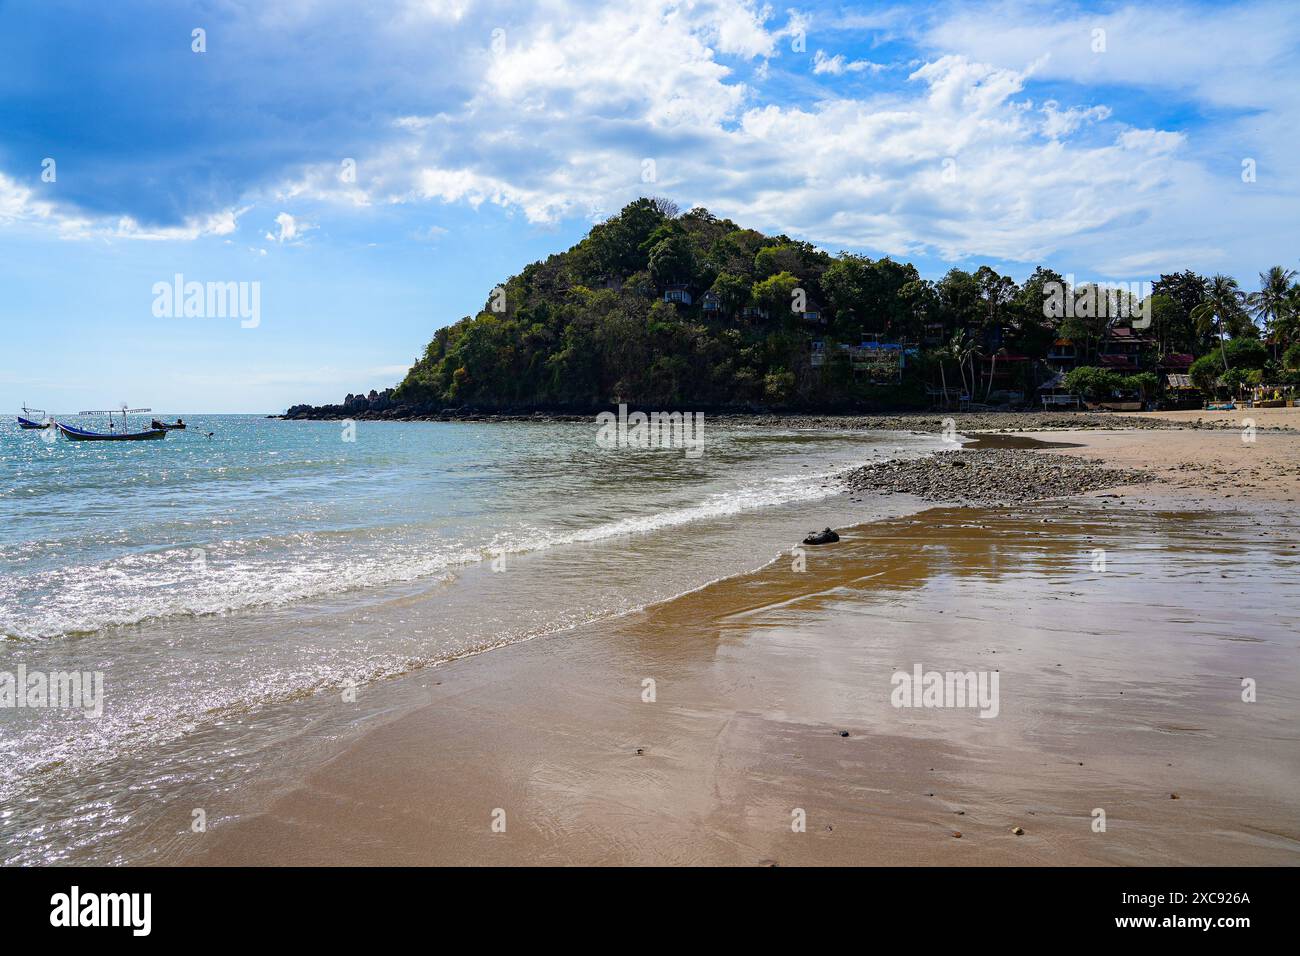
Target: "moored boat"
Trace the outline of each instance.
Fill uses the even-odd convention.
[[[16,416],[18,424],[21,429],[34,430],[46,429],[54,425],[44,410],[31,409],[24,405],[22,408],[23,414]]]
[[[159,429],[167,431],[174,430],[184,430],[188,427],[183,420],[178,418],[175,423],[168,423],[162,422],[155,418],[151,423],[151,428],[155,429]]]
[[[161,428],[151,428],[133,432],[127,430],[127,416],[131,414],[149,413],[152,409],[128,409],[124,404],[120,409],[104,411],[84,411],[79,414],[83,416],[98,415],[109,415],[109,432],[105,433],[68,425],[55,421],[55,425],[66,438],[78,441],[126,441],[153,440],[165,438],[168,430]],[[120,416],[123,431],[116,431],[114,415]]]
[[[69,439],[83,441],[118,441],[162,439],[166,437],[167,431],[163,429],[150,429],[138,432],[117,432],[107,433],[95,432],[70,426],[56,422],[56,426],[63,435]]]

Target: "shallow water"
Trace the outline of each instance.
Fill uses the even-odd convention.
[[[844,523],[851,512],[831,475],[867,460],[918,454],[942,445],[938,437],[706,426],[704,453],[695,459],[680,449],[599,449],[594,423],[357,423],[354,437],[340,423],[275,421],[248,416],[185,416],[191,427],[160,442],[117,445],[45,441],[38,432],[0,431],[0,671],[99,672],[104,678],[103,715],[92,720],[67,709],[0,708],[0,834],[6,862],[118,860],[127,841],[137,848],[139,827],[164,826],[153,841],[160,853],[188,821],[155,823],[168,800],[227,796],[366,724],[411,705],[387,678],[632,609],[761,565],[814,525]],[[882,498],[867,510],[882,517],[906,506]]]

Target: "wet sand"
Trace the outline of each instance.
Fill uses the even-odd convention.
[[[850,529],[837,546],[807,549],[807,568],[797,572],[790,558],[627,616],[421,672],[428,705],[368,732],[258,812],[195,835],[187,861],[202,864],[1117,864],[1300,864],[1300,738],[1293,720],[1300,704],[1300,662],[1294,580],[1300,566],[1294,512],[1269,506],[1185,510],[1167,496],[1052,502],[1006,509],[937,508]],[[998,673],[999,715],[987,719],[971,708],[896,708],[890,704],[893,672],[926,669]],[[1258,700],[1242,702],[1242,678],[1258,680]],[[1094,570],[1097,549],[1105,549],[1106,571]],[[806,832],[791,829],[800,809]]]

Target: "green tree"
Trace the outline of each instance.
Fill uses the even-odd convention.
[[[752,284],[750,280],[745,276],[723,271],[717,277],[711,287],[711,291],[718,295],[721,307],[725,315],[732,317],[749,302]]]
[[[1191,317],[1203,333],[1214,333],[1218,337],[1224,371],[1229,368],[1228,358],[1225,343],[1229,331],[1249,322],[1244,310],[1244,295],[1234,278],[1217,273],[1210,281],[1204,300],[1192,310]]]
[[[1109,400],[1113,395],[1124,387],[1124,378],[1112,370],[1089,366],[1082,366],[1067,373],[1064,380],[1064,385],[1069,392],[1081,395],[1090,401],[1097,402]]]
[[[683,233],[676,233],[660,239],[653,244],[648,254],[648,268],[653,278],[660,286],[676,283],[690,284],[694,275],[696,265],[694,251],[688,238]]]
[[[772,317],[787,317],[791,315],[792,294],[800,284],[798,277],[788,272],[780,272],[754,284],[752,288],[752,299],[763,305]]]
[[[1280,337],[1278,326],[1279,321],[1291,304],[1293,281],[1297,274],[1295,270],[1286,269],[1276,264],[1267,271],[1259,274],[1261,290],[1247,295],[1247,304],[1252,313],[1261,320],[1266,330],[1275,337]]]

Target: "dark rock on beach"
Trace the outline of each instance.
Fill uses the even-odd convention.
[[[802,544],[813,545],[820,545],[832,543],[840,541],[839,535],[829,527],[820,532],[810,532],[803,540]]]

